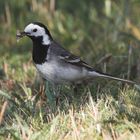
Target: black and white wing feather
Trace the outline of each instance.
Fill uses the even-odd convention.
[[[79,67],[83,67],[89,70],[93,70],[93,67],[92,67],[85,62],[80,59],[81,58],[70,53],[63,53],[60,55],[60,59],[65,61],[66,63],[70,63],[71,64]]]
[[[74,55],[60,46],[58,43],[54,42],[53,42],[52,46],[49,48],[51,48],[53,53],[55,53],[56,57],[57,55],[59,60],[60,58],[60,60],[70,64],[74,65],[78,67],[82,67],[81,68],[83,67],[89,70],[94,70],[92,66],[89,65],[85,62],[80,59],[80,57],[79,57],[75,55]]]

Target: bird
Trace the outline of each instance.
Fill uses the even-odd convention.
[[[115,80],[130,84],[135,84],[135,82],[133,81],[128,80],[115,77],[109,74],[98,71],[90,65],[88,64],[79,57],[73,54],[62,47],[59,43],[54,40],[50,32],[47,27],[43,24],[39,22],[32,22],[25,26],[24,30],[17,33],[16,36],[17,40],[19,40],[25,36],[29,37],[32,41],[33,44],[32,55],[33,62],[35,66],[42,78],[54,84],[54,85],[65,84],[78,84],[86,81],[86,82],[94,80],[96,78],[101,78]]]

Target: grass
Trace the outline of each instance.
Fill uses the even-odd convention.
[[[59,104],[55,111],[55,112],[51,110],[47,102],[47,99],[45,95],[40,89],[38,85],[41,81],[36,79],[36,72],[31,60],[30,48],[28,48],[21,50],[21,56],[19,53],[19,47],[15,48],[14,54],[7,55],[7,51],[9,51],[9,47],[8,47],[2,52],[1,53],[3,57],[1,61],[2,67],[1,72],[2,70],[0,85],[1,86],[0,93],[1,100],[0,101],[0,106],[1,110],[0,115],[0,139],[10,139],[14,140],[18,139],[29,140],[62,140],[60,139],[69,140],[73,139],[78,140],[88,140],[97,139],[110,140],[108,139],[118,140],[139,139],[140,135],[140,129],[139,125],[140,119],[140,102],[139,104],[140,96],[139,91],[134,87],[126,85],[122,85],[120,82],[97,80],[99,81],[95,81],[87,87],[83,86],[79,87],[77,92],[75,94],[72,87],[68,86],[62,86],[61,95],[59,100]],[[4,50],[2,47],[1,50]]]
[[[11,25],[9,28],[5,26],[5,23],[1,24],[2,33],[0,37],[1,42],[0,47],[0,118],[0,140],[53,140],[97,140],[139,140],[140,134],[140,94],[139,89],[133,86],[123,85],[119,82],[100,80],[94,81],[90,85],[79,87],[77,92],[74,92],[73,87],[69,86],[62,86],[61,95],[59,100],[59,104],[55,111],[51,110],[47,102],[47,97],[40,89],[41,80],[36,76],[36,72],[31,59],[31,43],[25,39],[17,44],[15,38],[17,24],[21,29],[30,21],[36,20],[41,21],[48,26],[51,31],[53,36],[61,42],[65,48],[74,52],[74,54],[83,56],[88,63],[93,64],[100,70],[116,75],[118,77],[130,77],[130,79],[137,79],[136,67],[138,66],[137,61],[139,58],[139,17],[139,5],[133,3],[132,14],[127,18],[131,20],[129,28],[125,20],[123,22],[123,10],[121,6],[112,1],[113,12],[111,18],[98,16],[99,13],[91,5],[90,7],[86,6],[87,2],[81,3],[80,8],[78,3],[76,2],[79,8],[69,13],[66,9],[57,8],[54,15],[51,17],[47,11],[48,17],[43,12],[46,8],[43,3],[39,6],[43,6],[35,11],[29,11],[33,8],[30,4],[23,5],[27,8],[25,15],[21,14],[24,8],[20,8],[21,12],[19,18],[15,16],[12,10],[13,15]],[[103,60],[104,56],[111,56]],[[88,16],[84,16],[86,11],[87,11]],[[74,3],[70,3],[68,5],[72,4],[72,8]],[[85,11],[82,9],[88,9]],[[129,29],[131,26],[132,30]]]
[[[52,112],[48,106],[45,96],[41,96],[37,90],[36,92],[32,89],[27,84],[23,83],[12,83],[11,88],[5,90],[3,85],[1,92],[0,90],[1,102],[1,113],[0,117],[1,122],[0,133],[0,139],[12,139],[35,140],[42,140],[46,139],[53,140],[62,140],[60,139],[69,140],[73,139],[78,140],[86,140],[99,139],[103,140],[114,139],[122,140],[135,139],[139,139],[140,133],[139,123],[140,121],[140,104],[139,102],[140,96],[138,91],[132,87],[126,86],[124,88],[117,91],[117,95],[112,96],[113,88],[115,87],[100,87],[101,85],[95,82],[99,87],[95,89],[92,85],[85,89],[85,88],[80,89],[79,94],[75,96],[70,87],[64,86],[63,91],[60,98],[59,105],[56,111]]]
[[[34,67],[30,58],[31,57],[30,48],[18,48],[18,44],[17,47],[10,53],[6,53],[13,48],[6,47],[4,48],[1,47],[1,55],[3,56],[1,60],[1,70],[0,93],[0,125],[0,139],[9,139],[14,140],[18,139],[29,140],[62,140],[60,139],[69,140],[73,139],[78,140],[90,140],[94,139],[109,140],[109,139],[118,140],[139,139],[140,135],[140,129],[139,125],[140,119],[140,105],[139,101],[140,99],[140,95],[138,89],[133,86],[123,85],[119,82],[99,80],[97,82],[96,80],[88,86],[80,86],[75,94],[73,88],[69,86],[62,86],[61,94],[58,107],[55,112],[51,111],[49,105],[48,105],[46,96],[40,91],[40,87],[37,85],[42,81],[36,79],[36,72]],[[21,55],[19,52],[20,49]]]

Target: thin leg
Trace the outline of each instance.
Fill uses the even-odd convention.
[[[55,96],[56,106],[59,104],[59,98],[61,89],[61,85],[55,84],[53,84],[53,92]]]
[[[58,104],[59,100],[60,86],[59,85],[50,83],[51,82],[46,81],[46,93],[45,91],[48,101],[48,105],[49,103],[50,108],[54,110]]]
[[[55,96],[51,87],[52,86],[47,80],[46,82],[46,93],[45,91],[48,101],[49,105],[52,106],[54,105],[55,100]]]

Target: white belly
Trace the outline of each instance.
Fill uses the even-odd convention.
[[[87,70],[85,70],[85,69],[80,72],[79,71],[79,70],[69,66],[67,67],[61,66],[55,63],[49,63],[45,62],[45,63],[41,65],[42,64],[37,64],[36,67],[38,71],[39,71],[43,78],[49,81],[55,82],[56,83],[71,82],[75,82],[81,79],[81,78],[86,76],[87,72]]]

